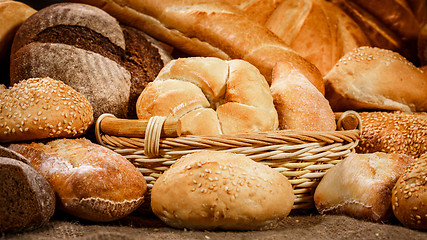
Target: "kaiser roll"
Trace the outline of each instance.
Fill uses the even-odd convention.
[[[243,155],[238,154],[210,151],[202,151],[184,156],[177,161],[157,179],[152,189],[151,202],[152,210],[159,218],[172,227],[180,228],[201,229],[255,230],[272,228],[290,213],[294,202],[294,195],[291,185],[286,177],[267,166],[256,162]]]

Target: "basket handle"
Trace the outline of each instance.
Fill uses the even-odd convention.
[[[111,114],[105,113],[98,117],[95,128],[96,135],[98,136],[98,133],[102,133],[114,136],[135,137],[144,138],[146,134],[149,120],[130,119],[122,119],[118,118]],[[176,124],[165,121],[160,132],[160,136],[165,137],[174,137],[178,136],[177,131]]]
[[[335,116],[337,120],[337,130],[343,131],[344,130],[352,130],[357,129],[362,132],[362,121],[360,116],[357,112],[352,110],[347,110],[349,111],[341,112],[337,112],[336,111]]]

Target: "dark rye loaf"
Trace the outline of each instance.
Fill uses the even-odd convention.
[[[61,3],[52,5],[41,10],[25,22],[18,31],[15,37],[11,53],[11,84],[15,83],[27,78],[48,76],[62,81],[74,88],[85,96],[93,106],[95,119],[104,112],[112,113],[118,117],[136,118],[135,109],[136,99],[147,83],[153,80],[164,64],[158,49],[154,46],[135,29],[125,26],[120,26],[116,20],[102,10],[88,5],[69,3]]]
[[[34,229],[45,225],[53,215],[55,210],[55,196],[53,191],[46,179],[31,166],[26,158],[21,155],[0,145],[0,233],[9,232],[15,232]]]

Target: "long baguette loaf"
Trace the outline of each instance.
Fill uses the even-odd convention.
[[[73,0],[71,1],[91,4],[103,9],[123,23],[140,29],[157,39],[167,43],[190,55],[197,56],[210,56],[225,59],[243,59],[255,65],[266,78],[271,83],[271,73],[274,66],[279,60],[291,62],[295,66],[297,66],[308,79],[317,79],[309,76],[319,74],[319,70],[311,63],[306,60],[291,49],[280,39],[264,26],[250,19],[239,9],[223,1],[191,0],[176,1],[172,0],[161,1],[153,0]],[[323,82],[310,81],[323,93],[324,91]]]

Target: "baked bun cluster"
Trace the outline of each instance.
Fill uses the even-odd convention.
[[[60,80],[74,88],[88,99],[94,110],[94,119],[102,114],[108,112],[120,117],[136,117],[135,110],[135,101],[147,83],[153,80],[164,64],[158,48],[152,45],[153,40],[147,40],[146,35],[140,31],[133,28],[121,25],[116,19],[100,9],[89,5],[72,3],[59,3],[44,8],[26,20],[17,31],[13,43],[11,52],[10,81],[12,85],[24,79],[38,77],[49,77]]]
[[[389,154],[379,152],[368,154],[361,154],[353,153],[327,171],[317,187],[314,194],[314,200],[317,210],[322,214],[343,214],[357,218],[378,222],[388,221],[393,214],[391,201],[392,189],[400,176],[404,171],[414,160],[414,159],[404,154]]]
[[[210,229],[239,230],[252,230],[269,229],[275,226],[290,213],[294,202],[294,194],[290,183],[285,176],[265,165],[256,162],[243,155],[238,154],[210,151],[202,151],[196,153],[185,155],[176,162],[156,180],[152,190],[151,205],[153,211],[159,218],[172,227],[209,230]]]
[[[324,78],[326,82],[326,96],[330,103],[334,111],[374,109],[385,110],[397,110],[409,112],[423,111],[427,111],[427,76],[418,68],[398,53],[389,50],[371,47],[360,47],[342,57],[338,62]]]
[[[144,202],[144,195],[147,189],[146,182],[142,174],[127,160],[122,156],[109,149],[83,138],[77,139],[67,139],[63,138],[43,143],[32,142],[34,143],[11,144],[9,148],[25,156],[39,173],[43,175],[52,187],[57,197],[58,208],[68,213],[83,219],[100,222],[112,221],[126,216],[138,208]]]
[[[260,132],[276,130],[278,126],[278,119],[267,81],[254,66],[244,60],[233,60],[227,61],[216,58],[189,57],[177,59],[170,62],[163,68],[154,81],[147,86],[138,98],[137,105],[137,114],[139,119],[149,120],[152,116],[165,116],[170,123],[177,123],[177,134],[182,135],[187,134],[206,135],[229,134],[248,132]]]
[[[5,90],[0,90],[0,143],[51,138],[71,137],[75,137],[84,135],[94,121],[92,107],[86,98],[81,94],[61,81],[56,80],[49,78],[34,78],[24,80]]]
[[[405,226],[410,228],[426,230],[427,228],[427,154],[425,154],[411,164],[400,177],[397,182],[392,191],[392,206],[394,214],[399,221]]]

